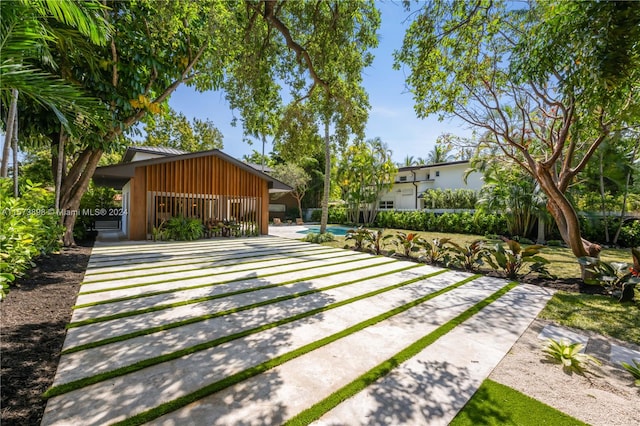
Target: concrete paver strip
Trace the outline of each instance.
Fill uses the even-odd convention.
[[[96,293],[79,294],[77,301],[78,305],[82,304],[100,302],[108,302],[121,297],[139,296],[144,297],[158,291],[189,291],[184,289],[197,286],[215,286],[219,284],[224,284],[230,288],[236,284],[239,288],[248,286],[243,283],[250,283],[252,279],[272,283],[283,282],[330,272],[334,270],[356,268],[358,261],[363,262],[372,260],[370,255],[350,255],[340,257],[331,261],[327,260],[324,267],[321,261],[312,262],[261,269],[261,268],[251,271],[245,271],[221,275],[208,276],[200,278],[191,278],[140,286],[101,291]],[[268,274],[278,274],[274,277],[262,278]],[[227,282],[235,279],[235,284]]]
[[[68,333],[69,345],[76,345],[100,339],[107,334],[112,337],[119,334],[176,322],[190,318],[238,308],[259,303],[266,303],[278,297],[293,295],[303,292],[314,291],[344,282],[348,282],[362,278],[357,275],[355,271],[349,272],[337,272],[332,275],[319,278],[304,280],[276,287],[266,288],[256,286],[249,289],[256,289],[250,292],[230,295],[226,292],[222,293],[223,297],[184,305],[107,321],[84,325],[70,329]],[[373,275],[407,267],[403,265],[376,262],[364,265],[362,270]],[[381,288],[388,284],[377,279],[374,283]],[[348,292],[348,289],[337,289],[333,292],[343,293]],[[154,308],[163,308],[163,304],[149,304]],[[362,291],[367,287],[359,284],[357,292]],[[119,329],[126,330],[121,333],[117,331]]]
[[[56,384],[64,383],[84,377],[135,363],[148,357],[150,352],[157,355],[164,354],[248,329],[264,323],[267,318],[269,323],[334,303],[387,286],[392,285],[419,275],[433,272],[434,268],[426,266],[416,269],[393,274],[381,280],[364,281],[357,284],[333,289],[324,292],[260,307],[250,311],[244,311],[160,332],[74,353],[63,355],[64,360],[58,369],[55,380]],[[117,332],[119,324],[113,324],[111,331],[107,328],[88,330],[84,327],[77,329],[82,335],[83,339],[78,339],[77,344],[94,340]],[[303,285],[321,287],[324,283],[318,282]],[[80,368],[85,365],[92,365],[90,370]],[[145,325],[148,321],[140,319],[139,323]],[[69,332],[71,336],[77,330],[73,328]],[[388,264],[377,269],[389,268]],[[211,308],[210,312],[215,312],[216,308]]]
[[[339,308],[256,334],[156,366],[150,367],[138,373],[135,381],[136,395],[128,395],[128,390],[131,385],[132,377],[124,376],[109,380],[51,399],[49,403],[52,412],[59,412],[56,407],[70,407],[62,412],[67,421],[80,420],[88,424],[86,406],[98,412],[109,410],[108,417],[100,417],[101,421],[115,421],[128,414],[134,414],[195,391],[206,385],[304,345],[308,344],[405,303],[420,294],[428,294],[469,275],[451,271],[445,278],[422,281],[378,296],[358,301]],[[437,298],[443,303],[447,303],[445,298]],[[105,394],[111,394],[111,398],[105,398]],[[202,370],[207,365],[213,368]],[[68,401],[76,401],[75,406]]]
[[[208,348],[153,365],[141,370],[80,388],[50,399],[42,424],[110,424],[191,393],[220,380],[329,336],[468,277],[464,272],[447,272],[440,275],[298,319]],[[502,280],[483,277],[396,315],[340,338],[307,353],[156,420],[160,424],[212,424],[212,415],[221,424],[235,424],[234,419],[241,419],[243,424],[277,424],[318,401],[342,383],[351,381],[368,368],[413,341],[466,307],[507,283]],[[297,291],[322,287],[372,275],[377,271],[400,269],[406,262],[338,250],[333,256],[316,255],[324,259],[302,263],[316,266],[303,271],[294,264],[272,267],[257,261],[253,272],[248,270],[238,274],[239,281],[186,290],[184,286],[212,282],[211,278],[189,278],[187,273],[177,281],[113,290],[124,282],[149,283],[159,276],[125,279],[126,272],[115,276],[114,280],[82,286],[87,288],[105,284],[103,292],[79,295],[78,304],[101,301],[106,303],[75,310],[73,321],[201,297],[296,280],[300,282],[222,298],[69,329],[65,349],[137,329],[143,331],[158,324],[192,318],[274,298]],[[356,296],[435,269],[427,265],[370,280],[249,309],[63,356],[54,385],[90,376],[209,341]],[[176,264],[195,253],[210,251],[212,256],[242,251],[276,255],[279,243],[291,250],[291,241],[275,237],[166,244],[100,244],[94,249],[90,269],[117,272],[118,267],[132,269],[135,258],[152,267],[151,259],[156,259],[159,265],[171,265],[161,277],[177,273]],[[511,317],[514,308],[502,302],[494,308],[495,319],[487,307],[483,312],[490,324],[501,316]],[[490,344],[495,329],[468,329],[465,335],[483,333],[480,342],[469,338],[470,345]],[[499,349],[483,348],[501,358],[508,349],[510,337],[495,343]],[[521,312],[523,323],[527,324],[536,316],[526,309]],[[313,252],[314,245],[294,243],[303,252]],[[133,295],[140,298],[112,303],[114,299]],[[444,347],[439,355],[447,358],[447,351],[455,351],[455,347]],[[354,262],[340,263],[338,252]],[[96,279],[105,279],[109,274],[87,275]],[[343,272],[359,266],[369,266],[359,271]],[[456,365],[461,373],[469,365]],[[152,295],[158,288],[168,293]],[[267,270],[274,274],[260,278]],[[426,403],[438,404],[438,399]]]
[[[136,277],[116,277],[112,280],[83,284],[80,290],[81,296],[88,292],[105,291],[125,286],[139,285],[152,286],[157,282],[163,284],[170,280],[185,282],[202,277],[206,279],[210,276],[225,275],[226,279],[232,279],[239,276],[246,275],[246,271],[254,272],[257,268],[266,273],[276,273],[290,269],[296,269],[301,267],[321,266],[325,263],[331,263],[336,259],[347,260],[368,257],[356,252],[344,252],[337,253],[322,253],[290,260],[276,259],[265,265],[260,262],[253,264],[246,264],[219,266],[213,264],[206,268],[190,270],[187,266],[184,271],[180,271],[155,275]],[[232,275],[235,271],[236,275]]]
[[[278,418],[286,419],[312,405],[388,358],[506,284],[503,280],[479,279],[447,293],[447,297],[440,297],[415,307],[405,312],[327,345],[275,368],[271,372],[272,379],[266,384],[259,376],[219,392],[214,398],[223,400],[234,399],[234,405],[209,404],[206,398],[162,417],[150,424],[175,423],[187,419],[192,424],[213,424],[220,425],[243,424],[261,424],[262,419]],[[256,397],[262,402],[257,408],[251,401],[256,398],[255,389],[264,389],[264,393]],[[314,389],[304,393],[303,389]],[[344,421],[339,424],[351,424]]]
[[[314,423],[319,426],[345,424],[355,425],[376,424],[431,425],[447,425],[475,392],[482,382],[495,367],[554,293],[543,288],[526,285],[520,285],[441,338],[418,354],[366,389],[336,407]]]
[[[187,258],[180,261],[156,261],[123,267],[110,267],[104,271],[85,276],[83,284],[88,284],[96,281],[126,278],[142,275],[163,274],[173,272],[178,272],[203,269],[214,267],[240,265],[255,262],[274,262],[285,259],[299,260],[322,254],[336,253],[340,250],[328,248],[324,250],[297,247],[288,250],[275,248],[263,251],[254,251],[249,255],[245,254],[234,256],[229,255],[216,258],[205,255],[198,257]]]

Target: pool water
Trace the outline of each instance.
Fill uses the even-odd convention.
[[[345,236],[346,232],[354,228],[347,227],[338,225],[327,225],[327,232],[331,232],[334,236]],[[319,233],[320,231],[320,225],[307,225],[307,229],[296,232],[300,234]]]

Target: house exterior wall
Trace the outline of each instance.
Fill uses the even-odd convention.
[[[453,163],[446,163],[435,165],[427,165],[420,167],[400,168],[394,179],[394,183],[390,191],[382,196],[380,209],[421,209],[421,200],[417,197],[428,189],[440,189],[444,190],[467,189],[478,191],[483,187],[482,173],[474,172],[470,173],[465,184],[464,175],[468,167],[468,161]]]
[[[249,227],[257,227],[257,232],[264,235],[268,233],[268,208],[269,202],[268,185],[266,180],[218,157],[211,155],[202,157],[183,159],[157,164],[136,167],[134,178],[129,181],[130,193],[129,238],[133,240],[145,240],[150,236],[152,229],[172,216],[180,215],[199,218],[205,223],[209,221],[226,221],[235,223],[246,232],[252,232]]]

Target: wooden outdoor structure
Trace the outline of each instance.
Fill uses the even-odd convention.
[[[249,236],[268,234],[269,208],[269,192],[275,190],[285,191],[291,189],[267,175],[217,150],[203,152],[168,156],[98,168],[94,176],[94,181],[99,184],[122,188],[123,194],[123,220],[123,232],[132,240],[144,240],[150,238],[154,230],[172,217],[198,218],[208,230],[208,236],[223,235]]]

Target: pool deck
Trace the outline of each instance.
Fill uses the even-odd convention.
[[[298,233],[300,231],[308,230],[310,225],[318,225],[315,223],[311,224],[299,225],[289,225],[285,224],[279,225],[274,225],[270,224],[268,231],[269,235],[276,236],[284,238],[293,239],[301,239],[306,235]]]

